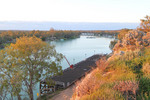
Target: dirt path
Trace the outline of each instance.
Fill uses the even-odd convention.
[[[62,91],[57,95],[56,95],[49,100],[70,100],[71,96],[72,98],[73,92],[75,85],[73,85],[71,86],[66,89]]]

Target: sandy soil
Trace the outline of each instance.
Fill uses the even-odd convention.
[[[73,85],[71,86],[66,89],[62,91],[58,94],[51,98],[50,100],[70,100],[71,96],[72,97],[75,86],[76,85]]]

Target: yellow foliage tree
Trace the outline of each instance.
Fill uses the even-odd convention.
[[[20,86],[12,85],[18,82],[18,84],[22,84],[22,85],[26,86],[27,92],[31,100],[33,100],[33,87],[44,78],[49,78],[54,75],[56,75],[62,72],[62,69],[60,65],[60,61],[63,59],[62,54],[58,54],[53,46],[50,45],[38,38],[34,36],[35,37],[27,37],[25,36],[17,39],[15,44],[12,44],[0,52],[0,67],[1,65],[0,71],[4,73],[2,73],[0,74],[1,76],[5,76],[3,79],[5,78],[6,79],[7,77],[5,75],[7,72],[11,77],[8,79],[10,79],[10,83],[13,88],[19,88],[19,92],[20,91],[22,90],[22,86],[18,85]],[[18,92],[17,95],[19,94]]]

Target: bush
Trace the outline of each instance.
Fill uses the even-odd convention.
[[[127,98],[125,99],[133,98],[131,99],[136,99],[136,96],[138,88],[138,83],[134,81],[135,82],[129,81],[120,81],[119,83],[114,86],[114,89],[121,92],[124,96],[125,97]]]
[[[137,96],[136,100],[150,100],[150,94],[149,96],[146,94],[141,94]]]
[[[76,83],[76,90],[75,91],[76,95],[81,97],[81,96],[85,95],[89,95],[90,94],[97,89],[98,89],[101,83],[101,82],[99,79],[98,81],[94,74],[97,72],[97,69],[93,70],[95,71],[91,71],[93,72],[87,75],[86,76],[82,81],[81,79],[81,82]]]
[[[110,42],[109,48],[112,50],[117,42],[119,40],[114,40]]]
[[[118,92],[112,89],[113,85],[114,84],[105,84],[103,85],[96,91],[89,95],[85,95],[80,99],[83,100],[125,100],[121,93]]]
[[[149,75],[150,75],[150,64],[149,63],[145,63],[147,64],[144,64],[142,70],[144,73],[144,74]]]
[[[150,79],[146,77],[142,77],[139,82],[139,93],[144,95],[147,94],[145,95],[150,96]]]

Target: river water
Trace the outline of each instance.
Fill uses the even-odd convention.
[[[58,53],[62,53],[68,60],[70,64],[75,64],[95,54],[104,54],[111,53],[111,51],[109,47],[110,41],[115,40],[112,38],[101,37],[97,37],[87,38],[90,36],[80,36],[79,38],[67,40],[48,41],[47,42],[47,43],[55,45],[55,48]],[[34,91],[34,100],[38,99],[37,98],[37,93],[39,93],[39,84],[37,84]],[[66,60],[64,59],[61,63],[62,69],[66,69],[68,66],[69,68],[69,66]],[[23,97],[24,99],[24,97],[28,98],[27,95]]]
[[[110,41],[114,40],[112,39],[114,38],[98,37],[92,37],[92,38],[88,36],[80,36],[80,38],[68,40],[64,40],[54,41],[50,43],[56,46],[55,48],[58,53],[62,53],[68,60],[70,63],[71,64],[75,64],[95,54],[102,54],[100,53],[104,54],[112,52],[111,51],[109,47]],[[65,68],[69,67],[69,66],[66,60],[64,59],[61,64],[63,69],[65,69]]]

